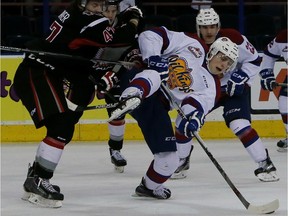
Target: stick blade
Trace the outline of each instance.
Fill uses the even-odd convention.
[[[252,205],[250,204],[247,209],[250,213],[259,214],[269,214],[275,212],[279,207],[279,200],[277,199],[269,203],[262,205],[258,206]]]

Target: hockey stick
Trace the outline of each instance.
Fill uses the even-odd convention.
[[[117,106],[118,104],[119,103],[115,103],[99,105],[84,107],[77,105],[72,102],[66,98],[66,101],[69,109],[73,111],[80,112],[89,110],[98,109],[102,109],[113,108]]]
[[[248,211],[255,214],[268,214],[272,213],[279,208],[279,200],[277,199],[269,203],[263,205],[257,206],[253,205],[247,201],[233,183],[220,165],[209,150],[205,143],[202,139],[198,134],[197,132],[193,132],[193,134],[205,152],[216,167],[225,180],[236,195]],[[183,111],[177,102],[174,100],[173,96],[170,91],[163,82],[162,84],[161,82],[161,88],[172,104],[178,113],[183,119],[187,119],[187,118]]]
[[[12,52],[21,53],[19,52],[27,53],[31,53],[40,55],[47,56],[62,58],[78,60],[83,61],[91,61],[95,63],[112,64],[118,64],[122,65],[127,68],[130,68],[134,66],[135,65],[133,62],[117,61],[110,61],[102,59],[90,59],[92,60],[79,56],[66,54],[49,52],[43,51],[32,50],[28,49],[12,47],[4,46],[0,46],[0,50],[8,51]]]
[[[286,83],[275,83],[273,86],[273,88],[276,88],[277,86],[284,87],[288,87],[288,84]]]

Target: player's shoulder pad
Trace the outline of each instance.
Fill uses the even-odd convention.
[[[218,35],[221,37],[228,37],[230,40],[238,45],[242,44],[244,40],[244,39],[240,32],[235,29],[229,28],[225,28],[227,29],[220,29]]]
[[[287,43],[287,39],[288,41],[287,36],[287,32],[288,30],[286,29],[282,30],[277,34],[275,41],[278,43]]]
[[[146,30],[147,31],[151,31],[161,36],[163,35],[167,35],[166,28],[163,26],[159,26],[161,27],[153,27]]]

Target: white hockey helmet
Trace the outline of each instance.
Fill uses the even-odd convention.
[[[228,38],[226,37],[221,37],[217,39],[210,47],[206,57],[207,62],[208,62],[219,52],[223,53],[225,56],[232,60],[232,64],[230,66],[227,70],[228,71],[232,71],[236,66],[238,61],[239,55],[239,49],[237,45]]]
[[[217,24],[219,29],[221,25],[220,20],[220,18],[218,14],[217,14],[213,8],[208,8],[210,9],[201,9],[196,17],[196,28],[198,37],[200,37],[200,26],[204,26]]]

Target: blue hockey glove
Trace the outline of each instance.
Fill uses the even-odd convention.
[[[261,77],[261,82],[260,80],[261,86],[264,90],[266,90],[273,91],[273,87],[274,89],[276,85],[276,82],[274,74],[272,69],[264,69],[260,71],[259,74]]]
[[[150,56],[147,60],[147,65],[149,69],[156,70],[160,75],[162,81],[168,79],[168,68],[169,64],[168,59],[163,58],[159,56]]]
[[[204,119],[205,117],[203,112],[195,110],[187,115],[186,114],[187,119],[182,119],[178,127],[177,128],[179,132],[183,134],[187,137],[193,137],[192,131],[193,132],[198,132],[204,123]]]
[[[227,83],[226,91],[229,96],[240,95],[243,93],[245,86],[246,81],[249,79],[248,75],[241,70],[238,70],[231,74],[231,76]]]

